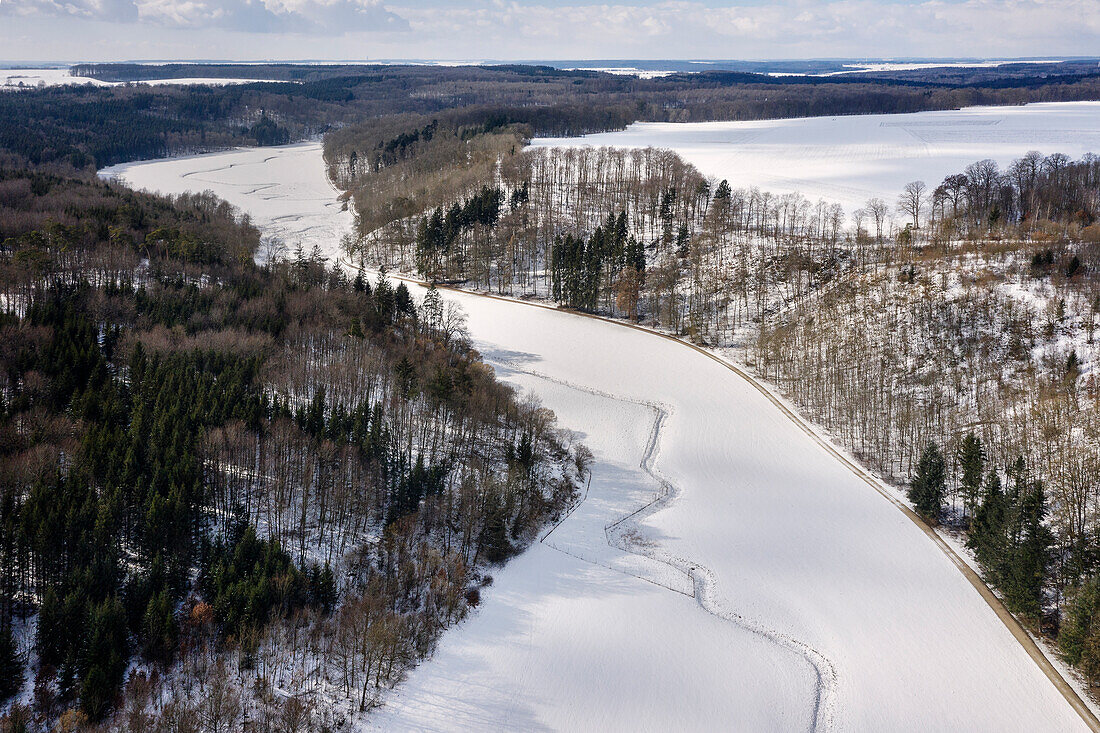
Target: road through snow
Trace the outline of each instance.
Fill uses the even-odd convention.
[[[537,395],[592,448],[597,458],[587,499],[545,539],[498,571],[475,614],[444,635],[438,648],[364,725],[382,730],[559,729],[578,730],[808,730],[816,726],[842,730],[1083,730],[1082,720],[961,572],[929,536],[810,435],[752,383],[692,347],[618,324],[519,303],[448,292],[466,311],[473,341],[504,380]],[[279,209],[305,212],[295,221],[307,249],[315,242],[335,255],[342,213],[321,195],[327,183],[316,145],[312,164],[298,145],[282,160],[280,149],[226,153],[238,164],[231,169],[220,155],[131,165],[119,171],[133,185],[174,192],[197,181],[251,213],[260,227],[269,227]]]

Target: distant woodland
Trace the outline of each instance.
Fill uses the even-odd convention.
[[[681,74],[650,80],[585,71],[564,71],[542,66],[433,67],[427,66],[162,65],[103,64],[74,67],[80,75],[129,84],[115,87],[55,87],[0,94],[0,147],[34,164],[61,163],[77,168],[101,167],[129,160],[212,150],[235,145],[268,145],[297,140],[353,125],[391,127],[395,115],[427,115],[423,122],[406,121],[407,132],[431,122],[431,116],[444,114],[448,126],[477,125],[491,118],[499,123],[525,125],[529,134],[569,135],[617,129],[635,121],[683,121],[756,119],[821,115],[903,112],[955,108],[968,105],[1100,99],[1100,70],[1080,63],[1039,70],[964,70],[929,78],[909,74],[826,77],[776,77],[740,72]],[[282,80],[230,86],[148,86],[136,81],[189,76]]]

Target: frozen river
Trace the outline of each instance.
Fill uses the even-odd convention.
[[[536,306],[448,292],[468,312],[471,338],[503,379],[540,397],[564,425],[580,432],[597,457],[587,498],[562,524],[496,575],[476,614],[445,634],[434,657],[424,662],[364,725],[384,730],[913,730],[1067,731],[1084,729],[1082,720],[952,561],[923,531],[749,381],[698,350],[642,331]],[[110,172],[139,187],[170,192],[210,189],[252,214],[258,225],[308,249],[315,244],[334,257],[351,222],[325,177],[319,145],[311,144],[120,166]]]
[[[733,188],[754,186],[777,194],[799,192],[809,199],[840,203],[849,214],[877,195],[892,205],[907,182],[922,180],[932,189],[950,174],[962,172],[968,164],[987,158],[1006,166],[1032,149],[1047,155],[1060,152],[1076,159],[1089,152],[1100,154],[1100,102],[1034,104],[1011,107],[979,107],[908,114],[847,116],[739,122],[671,123],[637,123],[620,132],[601,133],[578,138],[540,138],[532,141],[535,146],[558,147],[578,146],[651,147],[672,149],[706,175],[728,180]]]

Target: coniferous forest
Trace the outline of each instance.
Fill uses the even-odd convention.
[[[504,561],[571,503],[586,459],[539,406],[519,402],[465,344],[459,313],[444,307],[435,292],[416,305],[404,285],[345,275],[312,253],[260,268],[252,263],[259,235],[225,203],[204,195],[165,200],[88,178],[6,167],[0,173],[0,212],[3,394],[0,454],[0,695],[22,697],[8,714],[9,725],[28,730],[106,721],[125,730],[181,730],[172,721],[215,712],[226,726],[248,719],[261,731],[308,720],[310,727],[336,726],[372,702],[430,649],[439,633],[476,603],[487,565]],[[252,690],[226,681],[227,666],[268,669],[290,657],[312,659],[310,679],[271,679]],[[275,686],[296,691],[288,701],[272,694]]]

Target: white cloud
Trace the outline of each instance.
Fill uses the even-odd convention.
[[[261,33],[282,32],[307,34],[407,30],[407,22],[383,6],[380,0],[15,0],[0,4],[0,11],[20,15],[41,15],[68,16],[108,22],[140,22],[170,28],[216,28]]]
[[[0,0],[0,17],[10,40],[6,55],[30,58],[348,58],[524,59],[705,58],[733,59],[821,57],[980,57],[1097,55],[1100,44],[1100,0],[794,0],[760,3],[755,0],[732,0],[721,7],[716,0],[596,0],[407,0],[361,0]],[[142,23],[143,33],[133,33],[131,22]]]
[[[656,4],[571,4],[493,2],[394,9],[408,20],[416,36],[440,41],[448,55],[484,58],[780,58],[808,56],[986,56],[1093,55],[1100,49],[1100,0],[984,0],[895,2],[880,0],[795,0],[791,2],[718,6],[708,3],[675,0]]]

